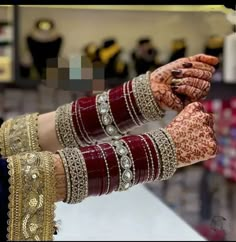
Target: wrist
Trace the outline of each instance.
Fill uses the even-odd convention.
[[[126,136],[118,140],[112,142],[78,148],[69,148],[58,151],[65,168],[67,187],[67,192],[65,202],[72,204],[82,202],[87,196],[100,196],[104,194],[108,194],[114,191],[124,191],[137,184],[159,180],[166,180],[173,176],[176,170],[177,162],[176,158],[175,147],[170,136],[166,130],[161,129],[156,131],[151,132],[141,135],[136,135]]]
[[[141,75],[117,87],[111,89],[95,96],[82,98],[77,100],[72,103],[61,106],[57,109],[55,118],[56,122],[56,134],[61,147],[66,148],[81,147],[94,144],[98,141],[107,137],[114,138],[122,137],[124,135],[135,126],[139,126],[150,121],[156,121],[164,116],[164,112],[155,100],[150,85],[150,76],[148,72],[147,74]]]
[[[64,201],[66,198],[67,189],[66,188],[66,176],[64,167],[60,157],[58,154],[55,154],[54,157],[54,168],[55,172],[56,186],[56,202]]]
[[[43,152],[45,150],[52,152],[56,152],[56,150],[61,149],[61,146],[59,142],[56,134],[55,125],[55,112],[49,112],[51,113],[47,113],[39,115],[38,120],[38,134],[39,144]]]

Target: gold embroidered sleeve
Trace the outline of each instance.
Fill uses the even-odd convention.
[[[10,119],[4,122],[1,128],[0,133],[0,144],[1,154],[6,157],[20,153],[27,152],[37,152],[42,150],[39,145],[38,134],[38,113],[31,113],[33,114],[22,115],[15,118],[14,119]]]
[[[55,227],[54,220],[54,215],[56,196],[56,182],[54,168],[54,159],[51,153],[47,152],[36,152],[32,153],[25,153],[9,157],[8,160],[10,190],[9,203],[8,239],[10,241],[52,241]]]

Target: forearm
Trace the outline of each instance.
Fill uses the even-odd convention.
[[[173,144],[170,139],[166,137],[164,133],[160,131],[138,136],[127,136],[117,141],[110,143],[106,143],[78,148],[69,148],[58,151],[63,163],[66,179],[66,198],[63,202],[72,203],[78,203],[90,196],[100,196],[105,194],[109,194],[115,191],[123,191],[127,190],[133,186],[142,183],[151,182],[155,180],[165,180],[170,178],[174,173],[177,166],[177,161]]]
[[[63,147],[80,147],[93,144],[107,137],[114,138],[122,137],[127,134],[127,132],[136,126],[139,126],[149,121],[156,120],[163,116],[163,112],[156,103],[150,89],[150,84],[149,75],[147,74],[134,79],[120,86],[104,92],[104,93],[91,97],[81,98],[70,104],[60,107],[56,112],[56,127],[57,133],[60,143]],[[70,138],[66,136],[65,133],[70,134]]]
[[[0,145],[2,150],[2,154],[6,157],[21,152],[44,151],[45,150],[53,152],[61,148],[70,147],[79,147],[91,145],[104,138],[109,137],[120,137],[124,135],[131,129],[149,121],[157,120],[163,116],[163,112],[155,102],[150,89],[150,84],[149,75],[143,75],[122,85],[96,96],[80,98],[72,103],[61,106],[54,112],[39,115],[33,114],[22,116],[6,121],[3,125],[1,129]]]
[[[173,144],[163,132],[153,132],[138,136],[128,136],[114,142],[78,148],[68,148],[59,150],[57,154],[53,154],[49,152],[35,152],[18,154],[3,160],[8,166],[9,171],[4,174],[6,182],[5,189],[9,191],[8,207],[5,202],[5,211],[1,211],[1,220],[8,228],[8,240],[16,240],[36,239],[40,240],[51,241],[55,231],[54,216],[54,202],[63,201],[72,204],[81,202],[89,196],[99,196],[105,194],[109,194],[114,191],[125,191],[135,185],[156,180],[164,180],[169,178],[174,174],[177,164]],[[8,211],[8,226],[4,216]],[[170,155],[168,155],[162,146],[166,147]],[[3,198],[1,195],[1,202]]]
[[[57,137],[55,126],[55,117],[56,113],[54,112],[49,112],[51,113],[47,113],[39,115],[38,120],[38,128],[39,144],[41,148],[42,151],[46,151],[56,152],[56,150],[58,150],[62,148]]]

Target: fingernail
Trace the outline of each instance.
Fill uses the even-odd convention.
[[[180,70],[172,70],[172,74],[176,76],[178,76],[183,72]]]
[[[183,63],[183,67],[188,68],[192,67],[193,66],[192,63],[188,62],[184,62],[186,63]]]

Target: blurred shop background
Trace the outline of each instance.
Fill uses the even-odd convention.
[[[209,240],[236,240],[236,65],[236,37],[234,21],[229,15],[231,11],[220,5],[211,7],[207,5],[197,6],[185,5],[167,6],[144,6],[140,8],[129,6],[118,9],[114,6],[83,6],[0,6],[0,115],[3,120],[24,113],[37,111],[44,112],[52,111],[59,106],[83,95],[90,95],[90,92],[76,91],[70,91],[48,88],[42,82],[45,78],[45,67],[48,59],[60,57],[67,60],[76,55],[86,55],[93,62],[101,62],[105,67],[106,88],[110,88],[120,84],[137,75],[156,68],[181,57],[202,53],[218,56],[221,61],[213,78],[212,88],[208,98],[204,103],[208,111],[216,114],[216,130],[220,147],[220,152],[216,159],[195,165],[186,169],[179,170],[173,178],[167,182],[149,184],[147,188],[157,195],[169,206],[195,229]]]

